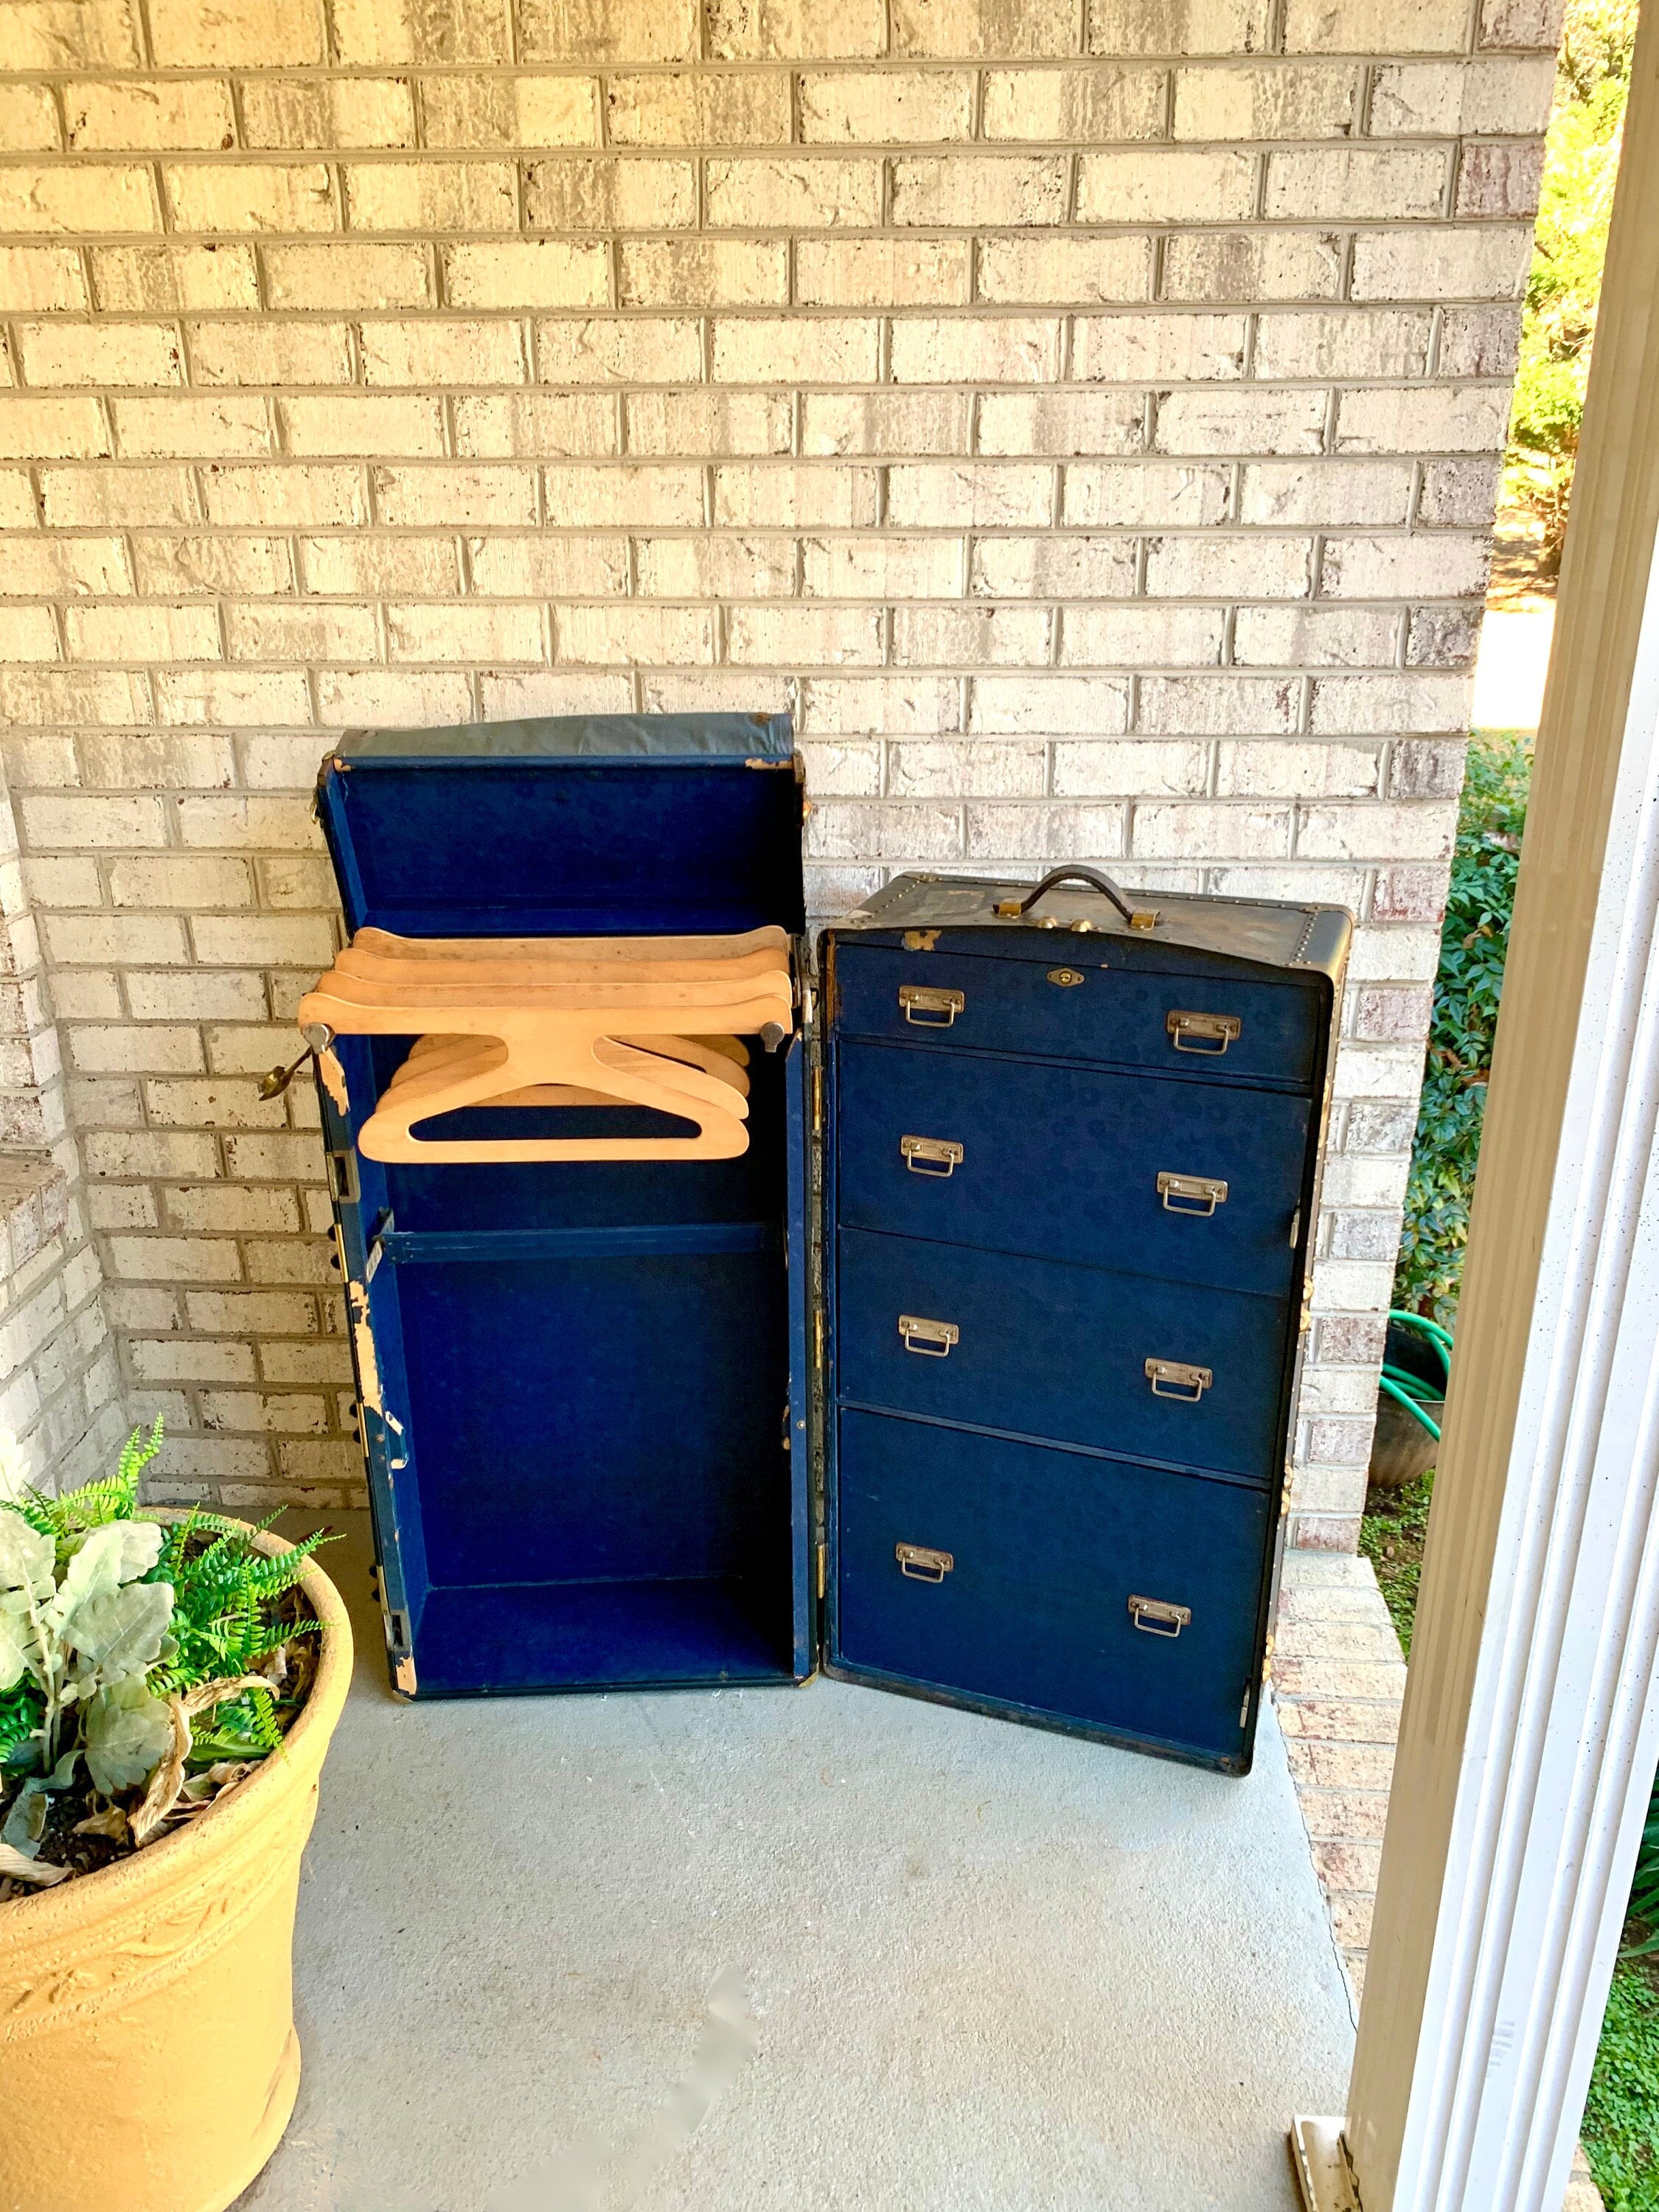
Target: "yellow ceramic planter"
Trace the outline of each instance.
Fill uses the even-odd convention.
[[[315,1818],[319,1771],[349,1685],[353,1643],[344,1607],[332,1583],[313,1561],[302,1583],[307,1606],[325,1628],[320,1665],[306,1705],[279,1752],[185,1829],[100,1872],[0,1907],[0,2212],[224,2212],[264,2166],[283,2135],[296,2096],[301,2059],[292,2018],[292,1942],[301,1857]],[[262,1536],[262,1549],[283,1551],[281,1540]]]

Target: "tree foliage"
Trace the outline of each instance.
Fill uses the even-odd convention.
[[[1528,286],[1504,489],[1504,503],[1528,512],[1541,527],[1543,564],[1552,571],[1559,564],[1581,426],[1629,82],[1638,0],[1567,0],[1553,107],[1547,137],[1534,256]]]

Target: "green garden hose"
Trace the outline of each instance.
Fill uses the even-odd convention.
[[[1444,1397],[1445,1382],[1439,1389],[1386,1359],[1378,1381],[1381,1390],[1408,1410],[1437,1442],[1441,1438],[1441,1428],[1427,1412],[1424,1402]],[[1453,1339],[1449,1333],[1432,1320],[1407,1310],[1390,1310],[1389,1322],[1411,1328],[1425,1337],[1440,1356],[1449,1382]]]

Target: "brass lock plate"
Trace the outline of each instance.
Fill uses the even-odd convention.
[[[1206,1367],[1148,1357],[1143,1365],[1154,1396],[1175,1399],[1183,1402],[1196,1403],[1213,1383],[1212,1371]]]
[[[948,1552],[901,1541],[895,1547],[895,1557],[902,1573],[908,1577],[938,1583],[954,1568],[953,1555]]]
[[[1047,971],[1047,980],[1049,984],[1062,988],[1073,988],[1082,985],[1085,980],[1084,973],[1070,967],[1060,967]]]

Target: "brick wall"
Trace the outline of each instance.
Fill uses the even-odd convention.
[[[1409,1136],[1551,64],[1547,0],[5,0],[0,108],[0,715],[131,1410],[168,1413],[174,1479],[243,1504],[273,1488],[330,1503],[356,1481],[346,1353],[329,1282],[309,1102],[256,1098],[298,993],[330,957],[337,917],[306,796],[331,729],[577,708],[793,706],[809,769],[815,903],[833,911],[903,864],[1035,872],[1060,857],[1109,862],[1133,884],[1338,898],[1359,915],[1298,1467],[1303,1540],[1352,1543]]]

